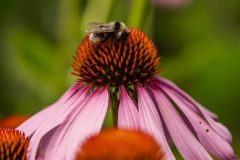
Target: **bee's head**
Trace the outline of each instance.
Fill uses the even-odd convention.
[[[129,32],[127,26],[122,22],[115,22],[114,30],[116,31],[116,37],[119,39],[123,39],[123,40],[128,38]]]
[[[116,30],[116,31],[120,30],[122,24],[121,23],[123,22],[118,22],[116,21],[114,25],[114,30]],[[125,24],[124,23],[124,25],[125,25]]]

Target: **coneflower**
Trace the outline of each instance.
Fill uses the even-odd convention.
[[[27,115],[10,115],[12,116],[8,116],[0,119],[0,128],[15,128],[17,127],[25,121],[31,116]]]
[[[26,160],[26,155],[29,143],[29,139],[25,137],[24,133],[21,133],[21,132],[17,130],[11,129],[0,128],[0,160]]]
[[[84,142],[80,149],[77,153],[75,160],[141,160],[159,160],[163,159],[164,154],[161,150],[161,148],[154,138],[143,132],[135,130],[126,130],[113,128],[111,129],[107,129],[100,132],[99,134],[92,136]]]
[[[74,159],[75,154],[78,149],[89,136],[100,132],[108,107],[112,107],[113,113],[114,124],[123,129],[141,130],[153,136],[165,154],[164,159],[170,160],[175,158],[169,146],[168,140],[170,139],[176,146],[183,158],[187,160],[205,160],[212,159],[210,154],[221,159],[237,159],[230,144],[233,138],[227,128],[218,122],[216,122],[217,116],[203,107],[169,80],[156,76],[161,70],[158,66],[160,62],[160,58],[156,47],[152,41],[148,36],[139,30],[135,29],[128,29],[129,34],[127,38],[115,40],[111,37],[105,36],[101,39],[93,43],[87,35],[77,49],[77,55],[74,59],[72,66],[74,70],[73,74],[79,76],[78,80],[57,102],[33,116],[16,129],[24,131],[27,136],[31,137],[31,142],[29,147],[28,160],[34,160],[37,155],[43,157],[48,160],[70,160]],[[175,104],[179,109],[174,108]]]

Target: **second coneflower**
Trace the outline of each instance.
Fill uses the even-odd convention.
[[[72,65],[74,69],[73,74],[79,76],[78,80],[56,103],[36,114],[16,129],[24,131],[27,136],[31,137],[31,142],[29,147],[28,160],[34,160],[36,155],[51,160],[55,159],[62,160],[73,160],[76,152],[86,138],[93,134],[100,132],[108,107],[112,106],[114,121],[119,128],[132,129],[139,129],[153,136],[159,144],[165,154],[164,159],[170,160],[175,158],[169,146],[168,142],[169,138],[176,146],[183,158],[187,160],[200,159],[212,159],[211,154],[221,159],[237,159],[230,144],[232,140],[232,136],[226,127],[216,121],[217,116],[203,107],[169,80],[155,76],[162,69],[157,67],[160,62],[157,49],[154,44],[147,35],[138,30],[124,28],[127,34],[122,34],[121,29],[122,23],[115,22],[112,30],[103,24],[99,25],[99,29],[103,32],[87,35],[78,48],[76,56]],[[179,110],[174,107],[175,104]]]
[[[21,132],[17,130],[4,128],[0,128],[0,160],[26,160],[26,155],[29,143],[29,139],[25,137],[24,133],[21,133]]]
[[[0,120],[0,128],[15,128],[17,127],[25,121],[31,116],[28,115],[13,115],[5,117],[1,119]]]
[[[126,130],[113,128],[111,129],[103,130],[97,135],[92,136],[85,141],[77,153],[75,160],[162,160],[164,155],[159,144],[155,141],[153,137],[152,137],[147,134],[140,131]]]

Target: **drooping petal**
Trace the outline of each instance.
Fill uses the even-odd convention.
[[[187,101],[193,105],[198,111],[207,121],[213,128],[214,130],[230,143],[232,142],[232,136],[230,132],[225,126],[220,123],[213,120],[211,114],[212,116],[211,112],[206,109],[200,105],[193,99],[187,94],[177,87],[176,85],[169,81],[165,79],[161,78],[157,78],[158,83],[162,83],[162,84],[170,89],[171,89],[177,93],[184,101]]]
[[[130,98],[125,89],[123,86],[120,86],[120,101],[118,113],[118,126],[119,128],[128,129],[139,129],[140,124],[139,123],[139,114],[137,109],[131,98]]]
[[[105,87],[102,91],[96,90],[87,97],[80,103],[79,102],[73,111],[69,114],[67,119],[61,124],[55,133],[47,149],[45,157],[47,159],[69,160],[73,159],[77,151],[83,142],[90,136],[98,133],[101,129],[107,110],[109,103],[109,97],[107,87]]]
[[[164,159],[167,160],[174,160],[175,158],[169,146],[165,136],[163,128],[162,123],[155,105],[154,104],[151,98],[143,87],[139,85],[137,85],[138,97],[138,101],[140,125],[141,129],[152,135],[162,147],[162,151],[163,150],[165,154]]]
[[[181,154],[185,160],[192,160],[196,159],[197,160],[209,160],[213,159],[211,157],[203,147],[192,133],[178,113],[174,107],[161,91],[157,89],[154,87],[150,87],[150,89],[153,93],[155,97],[158,104],[159,109],[163,117],[165,123],[171,136],[173,141]]]
[[[159,83],[164,84],[170,88],[171,88],[176,92],[178,92],[181,96],[186,97],[184,96],[192,98],[188,95],[188,94],[183,91],[177,86],[172,82],[171,81],[161,77],[154,76],[152,79],[154,80],[152,81],[158,85]],[[200,105],[201,109],[212,118],[215,119],[219,118],[218,117],[217,115],[206,108]],[[193,105],[190,101],[189,103],[189,107],[197,113],[201,114],[201,113],[195,105]]]
[[[39,159],[42,159],[40,158],[44,159],[44,156],[48,145],[52,137],[57,129],[57,127],[54,128],[48,132],[48,133],[43,136],[40,142],[37,150],[37,155],[35,156]]]
[[[173,142],[169,133],[165,124],[163,122],[162,124],[165,136],[167,140],[169,145],[172,146],[170,145],[174,143]],[[150,90],[145,90],[149,93],[148,94],[153,101],[155,106],[158,106],[157,101],[156,103],[155,98],[153,94]],[[162,117],[160,115],[160,120],[163,121]]]
[[[178,106],[182,111],[188,119],[192,125],[197,134],[198,137],[203,146],[212,154],[220,159],[231,160],[238,158],[234,155],[234,152],[232,148],[226,140],[219,136],[219,134],[215,132],[215,130],[200,117],[194,112],[190,109],[188,107],[184,102],[169,89],[162,85],[159,85],[163,91],[167,93]]]
[[[54,113],[52,113],[51,117],[49,117],[43,121],[34,133],[31,138],[31,142],[29,146],[29,151],[27,155],[28,159],[30,160],[34,160],[38,147],[39,144],[43,136],[45,135],[54,128],[63,122],[64,120],[75,107],[85,98],[86,93],[89,89],[89,87],[85,87],[85,88],[79,91],[74,95],[66,102],[61,105],[60,105],[58,109],[56,109]]]
[[[83,84],[84,83],[76,83],[71,87],[69,88],[59,100],[52,105],[42,110],[28,119],[26,121],[16,128],[18,130],[24,131],[25,135],[29,137],[30,137],[41,124],[45,122],[45,120],[52,116],[59,108],[62,104],[68,100],[73,94],[82,88]]]

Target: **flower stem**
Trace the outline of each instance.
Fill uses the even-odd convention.
[[[112,96],[110,96],[111,100],[112,115],[113,125],[115,127],[117,127],[118,121],[118,116],[119,100],[119,92],[118,90],[114,90],[110,95]]]

